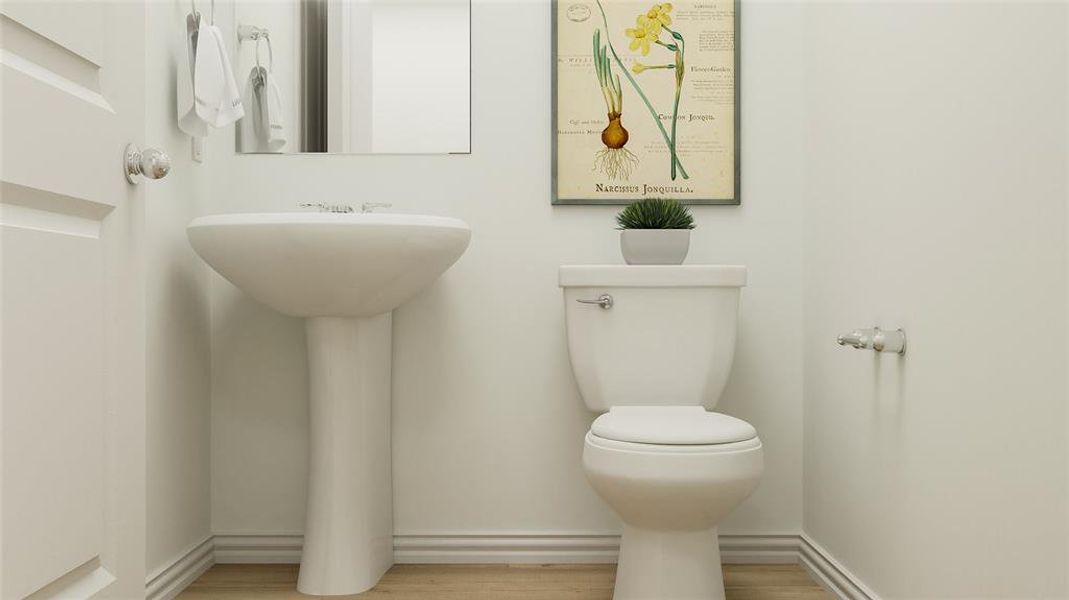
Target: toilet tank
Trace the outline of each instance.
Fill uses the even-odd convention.
[[[559,284],[563,291],[568,345],[573,372],[586,405],[591,411],[606,412],[613,406],[671,406],[702,405],[711,409],[717,404],[732,365],[736,338],[739,292],[746,282],[746,267],[731,265],[573,265],[559,268]],[[597,299],[607,294],[612,300],[611,308],[583,302]]]

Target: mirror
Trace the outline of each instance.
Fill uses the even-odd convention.
[[[239,86],[243,87],[244,116],[236,125],[236,144],[238,153],[452,154],[470,152],[470,0],[237,0],[235,8],[236,35],[240,41],[232,61]]]

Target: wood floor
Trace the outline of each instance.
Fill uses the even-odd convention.
[[[611,600],[615,569],[614,565],[394,565],[373,590],[358,595],[325,597],[337,600]],[[306,600],[310,597],[295,592],[298,565],[215,565],[178,596],[178,600]],[[727,600],[833,600],[832,596],[826,592],[797,565],[725,565],[724,572]]]

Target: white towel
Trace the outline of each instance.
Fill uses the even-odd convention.
[[[261,127],[267,145],[270,152],[279,152],[287,142],[283,120],[283,112],[280,91],[272,73],[268,71],[265,75],[261,89],[261,104],[264,110]]]
[[[226,52],[221,30],[214,25],[202,25],[199,30],[194,71],[194,91],[196,112],[200,119],[215,127],[223,127],[235,122],[244,115],[241,99]]]
[[[177,75],[177,93],[178,125],[181,130],[191,136],[198,137],[205,137],[208,133],[208,124],[197,115],[194,98],[194,72],[200,24],[200,13],[194,13],[187,16],[182,46],[185,51],[178,56]]]
[[[287,141],[282,116],[282,104],[278,86],[268,70],[261,66],[252,67],[247,79],[243,98],[247,107],[246,116],[238,123],[237,140],[239,151],[247,153],[276,153],[281,151]]]
[[[243,102],[246,108],[246,115],[237,124],[237,144],[239,152],[248,153],[262,153],[268,151],[266,144],[261,143],[262,138],[258,130],[260,126],[260,116],[262,112],[259,96],[257,89],[260,85],[261,78],[266,71],[263,67],[254,66],[251,70],[247,79],[243,95]]]

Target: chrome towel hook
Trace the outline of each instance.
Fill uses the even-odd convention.
[[[265,41],[268,49],[268,59],[267,72],[273,72],[273,49],[269,29],[252,25],[243,24],[239,24],[237,30],[239,42],[252,41],[256,42],[254,50],[256,65],[258,67],[262,67],[260,56],[261,41]]]
[[[211,0],[210,5],[210,24],[214,26],[215,8],[215,0]],[[191,8],[191,14],[196,17],[200,17],[196,7],[196,0],[190,0]]]

